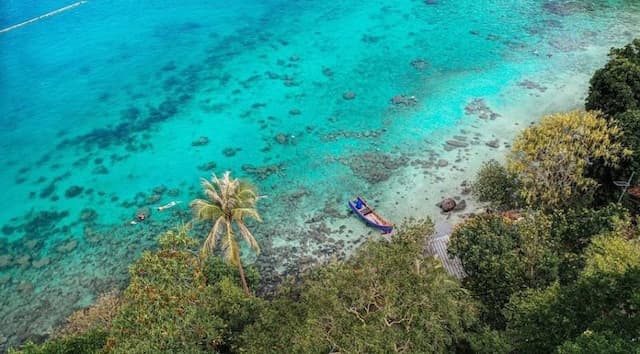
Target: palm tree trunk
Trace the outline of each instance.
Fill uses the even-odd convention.
[[[242,286],[247,296],[251,296],[252,295],[248,287],[245,276],[243,268],[242,263],[240,260],[238,263],[238,267],[241,280]]]

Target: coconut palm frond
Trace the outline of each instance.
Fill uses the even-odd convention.
[[[223,214],[222,210],[219,206],[212,203],[206,200],[200,199],[196,199],[191,202],[190,205],[192,208],[194,213],[194,217],[199,221],[210,220],[216,219]]]
[[[208,180],[204,178],[200,178],[200,183],[202,188],[206,191],[211,190],[215,191],[216,189],[213,183]]]
[[[232,210],[232,219],[237,221],[241,221],[246,218],[248,217],[253,218],[258,221],[262,221],[261,217],[258,212],[255,208],[236,208]]]
[[[253,185],[247,182],[241,182],[243,181],[239,182],[238,193],[238,198],[241,199],[252,199],[257,200],[259,197],[257,188]]]
[[[208,255],[214,252],[217,241],[217,236],[220,232],[221,227],[223,226],[225,221],[223,217],[219,217],[215,222],[213,226],[207,236],[203,245],[202,252],[204,255]]]
[[[222,204],[222,199],[219,194],[214,184],[203,178],[201,178],[201,185],[203,189],[206,196],[213,201],[217,202],[221,204]]]
[[[254,237],[250,231],[242,221],[238,221],[237,223],[238,229],[239,229],[241,234],[247,243],[249,243],[250,247],[258,254],[260,253],[260,249],[259,245]]]
[[[225,235],[221,241],[221,248],[224,254],[225,259],[232,265],[237,266],[240,262],[240,251],[239,246],[235,238],[231,229],[231,225],[227,223],[226,225],[227,229]]]

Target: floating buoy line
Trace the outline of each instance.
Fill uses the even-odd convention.
[[[0,30],[0,33],[4,33],[27,25],[46,18],[50,17],[79,6],[86,3],[88,1],[79,1],[74,3],[58,9],[33,18],[28,20],[11,26]]]

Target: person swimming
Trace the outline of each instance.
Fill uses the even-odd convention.
[[[141,222],[147,219],[147,215],[144,213],[142,212],[140,212],[136,214],[135,219],[137,220],[133,220],[129,222],[131,223],[129,224],[134,225],[138,224],[138,222]]]
[[[182,202],[180,201],[172,201],[164,205],[157,208],[158,211],[163,211],[163,210],[171,208],[175,206],[180,203]]]

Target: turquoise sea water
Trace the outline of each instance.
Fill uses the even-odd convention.
[[[605,62],[608,48],[624,44],[640,33],[640,6],[632,1],[356,1],[179,1],[90,1],[73,9],[0,35],[0,178],[3,182],[0,220],[0,350],[46,333],[74,310],[90,304],[98,294],[124,285],[127,265],[145,249],[152,247],[160,230],[189,219],[188,201],[199,195],[198,178],[230,170],[235,176],[251,178],[267,197],[260,207],[265,222],[252,226],[264,252],[257,258],[246,253],[247,262],[255,262],[270,280],[314,261],[343,255],[373,233],[347,214],[345,203],[354,193],[368,196],[383,214],[397,221],[406,216],[438,216],[434,203],[442,196],[459,192],[460,181],[470,177],[481,161],[504,154],[511,136],[546,112],[577,107],[583,99],[590,74]],[[2,28],[70,4],[64,1],[9,1],[0,5],[0,24]],[[152,209],[149,219],[135,226],[128,223],[140,208]],[[162,214],[154,208],[173,200],[184,202]],[[444,142],[452,139],[463,143],[460,148]],[[498,148],[484,145],[498,139]]]

